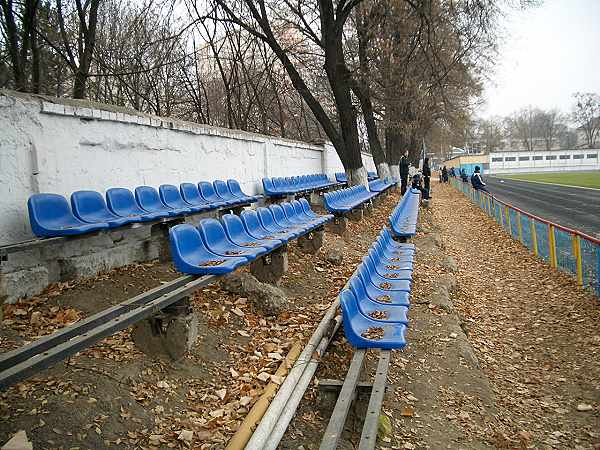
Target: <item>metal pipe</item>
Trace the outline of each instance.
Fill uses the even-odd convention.
[[[269,405],[270,401],[277,391],[278,385],[271,381],[265,388],[259,400],[255,403],[234,435],[230,440],[225,450],[242,450],[252,435],[252,430],[256,424],[263,416]],[[293,364],[299,355],[302,349],[300,342],[296,342],[287,355],[276,372],[274,376],[282,377],[286,375],[289,369]]]
[[[262,450],[280,416],[303,373],[310,362],[312,358],[313,353],[330,327],[331,322],[337,310],[339,304],[339,300],[337,297],[326,313],[311,337],[302,353],[287,376],[251,438],[245,448],[247,450]]]
[[[316,350],[319,356],[319,359],[313,359],[311,360],[287,402],[284,410],[278,421],[275,425],[268,439],[263,448],[266,450],[276,450],[289,425],[295,414],[299,404],[315,373],[321,357],[325,352],[342,321],[341,315],[335,317],[335,322],[333,332],[328,336],[324,336]]]

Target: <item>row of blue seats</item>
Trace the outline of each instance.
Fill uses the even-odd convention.
[[[350,344],[357,348],[371,348],[390,349],[401,348],[406,345],[405,334],[408,324],[408,309],[410,305],[410,296],[415,248],[414,244],[398,243],[394,241],[389,230],[384,228],[347,284],[340,294],[340,305],[342,312],[345,335]]]
[[[384,192],[392,188],[395,184],[395,183],[387,179],[384,180],[380,179],[375,179],[377,180],[369,181],[369,190],[372,192]]]
[[[337,182],[342,183],[347,183],[348,181],[347,174],[344,172],[339,172],[334,174]],[[367,172],[368,181],[377,180],[375,179],[379,178],[377,173],[375,172]]]
[[[416,233],[420,199],[420,191],[416,189],[409,189],[404,195],[396,207],[392,212],[389,218],[389,224],[394,237],[409,238],[413,237]]]
[[[172,260],[176,268],[182,273],[198,275],[222,275],[228,273],[285,244],[289,241],[308,233],[332,220],[332,215],[318,215],[313,212],[305,199],[285,203],[272,205],[267,208],[261,206],[255,210],[246,209],[239,216],[231,214],[222,215],[221,221],[214,219],[202,219],[197,228],[189,224],[177,225],[169,229]]]
[[[71,194],[71,207],[62,195],[45,193],[32,195],[28,200],[28,208],[31,227],[34,234],[39,237],[48,237],[78,235],[134,223],[153,221],[165,218],[248,204],[257,201],[260,197],[246,195],[236,180],[221,181],[216,179],[212,184],[208,182],[192,183],[182,183],[179,188],[173,185],[161,185],[158,190],[149,186],[140,186],[135,189],[135,196],[130,190],[123,188],[111,188],[106,193],[106,202],[102,195],[95,191],[78,191]]]
[[[342,189],[330,192],[324,194],[324,207],[330,212],[336,214],[342,214],[346,213],[379,195],[381,192],[369,192],[364,186],[360,185],[349,188]]]
[[[262,182],[265,195],[275,197],[295,194],[320,189],[326,189],[336,185],[337,183],[330,182],[326,174],[314,174],[312,175],[307,175],[291,177],[285,177],[263,178]]]

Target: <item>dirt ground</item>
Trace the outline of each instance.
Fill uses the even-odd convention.
[[[600,312],[597,298],[578,290],[573,280],[538,261],[460,193],[450,187],[435,185],[433,204],[420,212],[420,231],[414,241],[418,247],[407,349],[394,351],[384,409],[391,427],[380,434],[379,449],[600,448]],[[399,198],[394,193],[369,217],[352,227],[345,239],[326,232],[326,246],[316,255],[303,255],[295,245],[290,245],[290,270],[281,283],[290,301],[289,310],[276,317],[264,317],[245,299],[227,293],[215,285],[199,290],[193,300],[200,317],[201,336],[195,349],[178,364],[150,359],[135,348],[128,329],[0,394],[0,442],[5,442],[16,430],[25,429],[35,449],[48,448],[223,448],[269,379],[295,340],[305,341],[368,249]],[[154,263],[131,266],[88,280],[52,287],[43,295],[16,305],[4,306],[4,319],[0,333],[0,350],[7,350],[178,276],[171,267]],[[279,448],[317,449],[335,398],[324,395],[312,384]],[[342,378],[353,353],[340,332],[318,368],[317,379]],[[342,448],[355,448],[360,435],[361,421],[351,416]],[[329,263],[324,256],[333,248],[343,248],[344,262],[340,267]],[[377,356],[371,351],[364,379],[368,380]]]
[[[281,286],[288,296],[289,309],[276,317],[264,317],[244,298],[230,294],[215,285],[201,289],[194,295],[193,304],[200,317],[200,338],[196,347],[183,361],[172,363],[151,359],[136,349],[127,329],[68,360],[0,394],[0,442],[4,442],[18,430],[24,429],[36,448],[223,448],[270,378],[263,375],[274,373],[294,341],[305,341],[364,255],[398,200],[398,194],[392,194],[377,210],[377,214],[366,218],[359,224],[351,223],[345,239],[326,232],[325,245],[317,255],[304,255],[294,243],[289,248],[289,272],[283,277]],[[14,305],[4,305],[4,318],[0,332],[0,350],[6,351],[179,276],[171,266],[154,263],[134,265],[104,273],[92,279],[52,286],[42,295]],[[333,248],[343,251],[344,263],[337,267],[326,260],[326,253]],[[347,348],[331,352],[331,366],[345,361]]]

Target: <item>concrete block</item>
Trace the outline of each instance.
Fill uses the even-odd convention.
[[[64,105],[64,115],[70,116],[74,116],[75,114],[75,108],[72,106],[68,105]]]
[[[325,225],[327,230],[338,235],[342,236],[346,233],[348,224],[348,218],[341,216],[336,216],[333,221],[332,221]]]
[[[48,275],[48,270],[44,267],[39,266],[8,273],[0,273],[0,305],[3,303],[13,303],[22,298],[27,298],[37,294],[47,287],[50,283]]]
[[[316,254],[323,245],[324,241],[324,229],[319,229],[298,238],[298,245],[300,249],[303,253],[310,254]]]
[[[33,248],[21,252],[8,254],[7,259],[0,264],[0,272],[12,272],[38,266],[41,262],[42,258],[42,253],[40,248]]]
[[[169,310],[162,311],[154,317],[144,320],[135,324],[132,331],[132,338],[136,346],[148,356],[178,361],[188,353],[197,342],[199,325],[197,314],[189,306],[189,300],[185,299],[177,303],[176,308],[182,308],[173,312]]]
[[[281,278],[288,270],[288,256],[287,247],[283,246],[275,250],[269,254],[257,259],[250,264],[250,271],[259,281],[276,285],[280,283]]]
[[[42,101],[42,112],[47,113],[64,115],[65,111],[64,105],[44,101],[43,103]]]
[[[99,272],[126,265],[138,261],[144,261],[146,255],[143,246],[134,243],[129,245],[110,246],[101,251],[97,251],[83,255],[67,258],[59,258],[58,262],[60,266],[60,277],[61,281],[66,281],[72,279],[83,277],[93,277]]]
[[[362,208],[355,208],[355,209],[351,211],[348,215],[349,219],[355,222],[360,222],[363,218],[364,217]]]
[[[322,193],[311,192],[309,201],[311,206],[316,206],[323,207],[324,205],[324,197]]]

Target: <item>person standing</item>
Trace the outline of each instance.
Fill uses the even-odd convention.
[[[430,186],[431,170],[429,166],[429,158],[425,158],[424,160],[422,173],[423,175],[424,189],[427,193],[427,198],[430,198]]]
[[[448,171],[446,167],[447,166],[443,166],[442,171],[442,179],[444,183],[447,183],[448,181]]]
[[[404,195],[407,189],[408,184],[409,168],[408,151],[405,151],[400,160],[399,165],[399,169],[401,185],[401,195]]]

